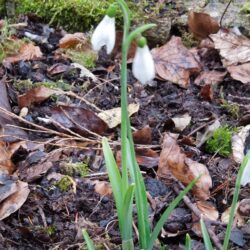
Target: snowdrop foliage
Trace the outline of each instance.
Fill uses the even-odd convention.
[[[94,50],[98,51],[99,50],[100,50],[102,46],[106,45],[107,52],[109,55],[112,51],[114,47],[115,43],[115,18],[111,16],[107,15],[106,15],[96,28],[92,36],[91,42]]]
[[[146,40],[143,36],[139,41],[132,67],[133,74],[137,80],[138,80],[143,84],[145,84],[153,79],[155,75],[155,68],[153,59],[149,49],[147,45],[146,44]]]

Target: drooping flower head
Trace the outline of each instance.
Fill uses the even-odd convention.
[[[91,39],[92,46],[94,50],[99,51],[102,47],[102,46],[106,45],[107,52],[109,55],[112,51],[114,47],[115,43],[115,25],[116,5],[112,4],[107,11],[106,15],[104,17],[100,23],[99,23],[94,32]]]
[[[136,52],[135,57],[133,61],[132,70],[133,74],[137,80],[138,80],[143,84],[145,84],[150,81],[155,77],[155,68],[153,58],[147,45],[147,42],[145,37],[141,37],[138,42],[138,46]]]

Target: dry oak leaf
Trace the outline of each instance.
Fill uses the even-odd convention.
[[[40,47],[36,46],[31,43],[24,43],[21,47],[19,51],[19,54],[14,56],[8,57],[3,60],[3,64],[14,63],[21,61],[24,61],[38,59],[42,57],[42,53],[40,49]]]
[[[223,29],[219,29],[221,30],[216,34],[214,34],[210,35],[210,36],[214,42],[216,50],[217,49],[218,49],[221,56],[224,60],[223,61],[223,65],[226,66],[241,64],[243,63],[250,62],[250,39],[247,39],[249,38],[243,36],[239,36],[232,32]]]
[[[66,34],[64,37],[60,39],[59,43],[59,47],[62,48],[75,48],[80,46],[81,47],[85,45],[86,46],[91,47],[87,44],[88,40],[84,33],[76,32],[78,33],[70,34]]]
[[[180,87],[187,88],[190,81],[190,75],[195,74],[201,71],[201,66],[195,58],[193,54],[183,45],[180,37],[173,36],[170,41],[166,44],[158,48],[153,49],[152,52],[155,64],[156,72],[159,78],[161,79],[170,81],[179,85]]]
[[[220,27],[219,26],[218,22],[208,14],[206,13],[201,13],[190,11],[188,15],[188,25],[189,29],[194,35],[196,37],[200,39],[202,39],[206,38],[211,34],[217,33],[218,32]]]
[[[206,200],[210,197],[210,192],[209,190],[212,186],[212,181],[209,173],[205,165],[194,161],[186,156],[181,150],[177,143],[176,136],[170,133],[166,133],[163,140],[162,149],[160,156],[159,164],[157,174],[159,177],[166,178],[170,178],[171,174],[185,185],[187,185],[193,180],[199,176],[201,176],[199,180],[196,183],[192,191],[194,195],[198,198],[202,200]]]

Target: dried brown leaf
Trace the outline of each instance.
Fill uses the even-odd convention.
[[[24,43],[21,47],[19,51],[19,54],[14,56],[8,57],[3,60],[3,64],[15,63],[20,61],[24,61],[38,59],[42,57],[42,53],[40,49],[40,47],[36,46],[31,43]]]
[[[18,181],[17,184],[17,191],[4,200],[0,205],[0,220],[2,220],[7,217],[11,214],[15,212],[23,205],[26,200],[28,196],[30,191],[28,187],[28,184],[25,182]]]
[[[134,132],[133,133],[133,138],[135,143],[138,144],[151,144],[152,142],[152,130],[149,126],[145,127],[141,129]]]
[[[190,11],[188,15],[188,25],[189,29],[197,38],[202,39],[207,38],[210,34],[217,33],[219,30],[219,25],[216,20],[206,13],[201,13]]]
[[[197,78],[196,78],[194,83],[197,85],[203,86],[204,85],[214,85],[218,84],[222,82],[226,74],[226,72],[216,71],[217,70],[213,70],[211,71],[207,71],[201,72]]]
[[[107,124],[93,112],[89,110],[83,108],[71,106],[62,105],[58,105],[60,106],[49,108],[47,108],[47,112],[51,114],[51,120],[61,125],[67,129],[69,129],[84,136],[89,135],[89,131],[102,135],[108,128]],[[55,124],[54,124],[59,130],[63,129]]]
[[[183,45],[180,37],[173,36],[169,42],[161,47],[153,49],[152,52],[155,64],[156,72],[159,78],[173,82],[186,89],[190,81],[190,75],[200,72],[201,68],[199,64],[196,60],[193,54]]]
[[[187,158],[185,154],[181,152],[181,150],[177,143],[177,141],[174,135],[169,133],[166,133],[163,140],[162,149],[160,156],[159,164],[158,168],[157,175],[163,178],[168,178],[171,174],[185,185],[187,185],[193,180],[199,176],[201,176],[193,188],[193,192],[196,197],[202,200],[208,200],[210,193],[209,189],[210,189],[212,185],[212,181],[209,173],[205,165],[196,162],[189,158]]]
[[[45,86],[40,86],[30,90],[26,93],[18,96],[18,103],[20,108],[26,107],[30,107],[33,104],[38,104],[48,99],[51,95],[55,94],[59,94],[61,93],[60,91],[44,87]]]
[[[209,84],[205,84],[207,85],[202,86],[200,93],[200,95],[205,101],[209,101],[213,100],[213,96],[214,94],[213,87]]]

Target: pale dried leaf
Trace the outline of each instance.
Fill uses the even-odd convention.
[[[238,133],[233,135],[232,138],[232,148],[233,158],[235,161],[236,162],[240,164],[243,161],[244,155],[245,140],[247,136],[250,132],[250,125],[246,125],[248,126],[243,127]]]
[[[115,108],[108,110],[103,111],[98,114],[99,118],[100,118],[107,124],[109,128],[113,128],[117,126],[121,123],[121,108],[119,107],[117,108]],[[128,112],[129,116],[130,116],[135,113],[138,112],[139,108],[140,105],[135,103],[128,105]]]
[[[236,65],[236,64],[249,62],[250,60],[250,39],[247,38],[243,36],[239,36],[232,32],[223,29],[219,29],[221,30],[216,34],[214,34],[210,35],[210,36],[214,42],[215,46],[215,48],[219,50],[221,56],[225,59],[223,62],[224,66]]]
[[[71,66],[73,66],[75,68],[79,68],[81,70],[80,75],[80,77],[88,77],[92,79],[93,81],[97,81],[97,77],[86,68],[82,65],[78,63],[72,63]]]
[[[237,226],[243,226],[245,224],[244,219],[240,214],[238,210],[239,206],[239,202],[238,201],[236,208],[236,213],[234,217],[234,224],[237,224]],[[223,212],[221,216],[221,220],[222,222],[227,224],[229,221],[231,207],[228,208]]]
[[[240,81],[245,84],[250,84],[250,63],[244,63],[246,64],[241,64],[234,66],[234,65],[226,67],[229,72],[232,78],[236,80]]]
[[[201,212],[203,217],[210,220],[216,221],[219,217],[219,213],[217,209],[209,203],[204,201],[197,201],[196,203],[197,207],[200,211]]]
[[[101,195],[101,196],[105,196],[113,194],[112,193],[112,188],[109,182],[96,180],[97,181],[93,181],[93,182],[95,185],[95,192]]]
[[[59,47],[62,48],[75,48],[81,46],[87,46],[88,42],[88,39],[87,39],[85,34],[83,33],[78,32],[73,34],[68,34],[64,35],[64,37],[60,39],[59,43]]]
[[[190,124],[191,120],[191,116],[187,113],[184,114],[184,115],[177,117],[172,118],[173,121],[175,125],[175,127],[177,131],[182,131]]]

